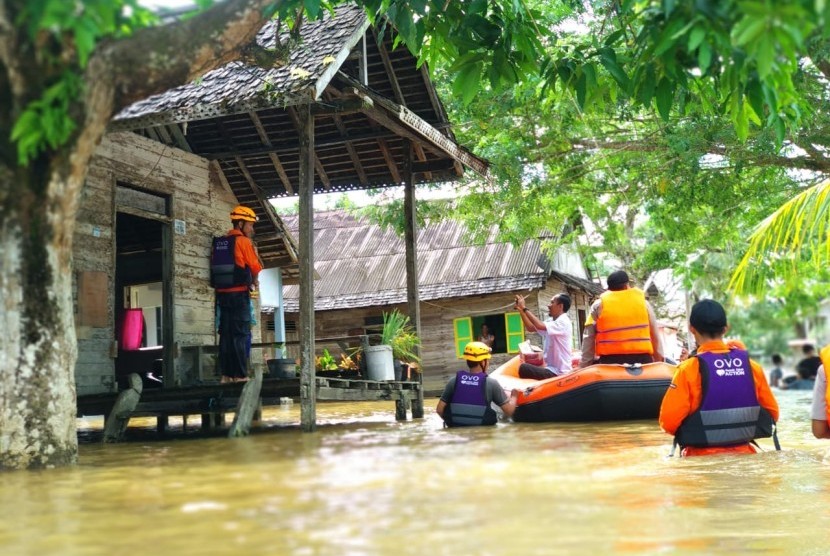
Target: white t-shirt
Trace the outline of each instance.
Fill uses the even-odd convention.
[[[572,357],[571,353],[572,339],[572,326],[571,321],[567,314],[563,313],[555,320],[548,319],[544,323],[546,327],[546,333],[539,333],[543,338],[543,345],[546,367],[556,374],[563,374],[571,371],[572,367]]]
[[[811,409],[811,419],[826,421],[827,419],[827,408],[825,395],[826,395],[827,382],[826,375],[823,365],[818,368],[817,375],[813,392],[813,397]]]

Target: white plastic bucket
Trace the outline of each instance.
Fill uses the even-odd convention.
[[[391,346],[387,345],[379,345],[375,346],[369,346],[364,349],[366,360],[368,380],[383,381],[389,381],[394,380],[394,374],[393,355]]]

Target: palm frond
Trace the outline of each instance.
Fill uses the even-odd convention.
[[[795,270],[798,262],[808,258],[815,265],[830,262],[830,243],[827,238],[830,225],[830,180],[825,180],[805,190],[788,201],[760,223],[749,238],[749,247],[733,273],[728,288],[739,294],[762,293],[768,285],[767,280],[773,278],[775,273],[785,269]]]

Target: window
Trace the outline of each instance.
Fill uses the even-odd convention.
[[[480,339],[483,328],[486,324],[489,333],[494,336],[493,353],[518,353],[519,349],[518,345],[524,340],[524,326],[520,315],[517,311],[509,313],[457,318],[453,320],[454,334],[454,339],[457,357],[462,358],[464,348],[468,342]]]

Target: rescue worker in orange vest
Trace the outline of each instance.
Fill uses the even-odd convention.
[[[830,388],[828,388],[827,371],[830,367],[830,344],[821,350],[819,355],[822,363],[818,370],[815,383],[811,412],[812,426],[812,431],[815,437],[821,439],[830,439],[830,409]]]
[[[582,344],[582,355],[579,367],[583,368],[595,364],[625,364],[648,363],[665,360],[656,317],[642,290],[630,287],[628,274],[624,271],[618,270],[610,274],[607,279],[608,290],[591,306],[590,313],[585,323]]]
[[[217,305],[219,312],[219,356],[218,363],[221,370],[221,382],[235,382],[248,380],[248,348],[251,329],[251,306],[250,295],[258,286],[258,277],[262,266],[251,239],[254,233],[254,224],[258,219],[254,211],[247,207],[240,205],[231,210],[230,216],[233,227],[225,237],[214,238],[211,259],[211,285],[215,288]]]
[[[767,383],[763,369],[757,362],[750,360],[746,350],[730,346],[722,339],[728,327],[726,313],[720,304],[707,298],[695,304],[691,310],[689,328],[698,346],[697,353],[679,365],[661,404],[659,422],[664,431],[675,436],[675,443],[682,447],[681,456],[720,454],[749,454],[757,452],[752,444],[755,438],[773,437],[779,450],[774,424],[779,416],[778,405]]]

